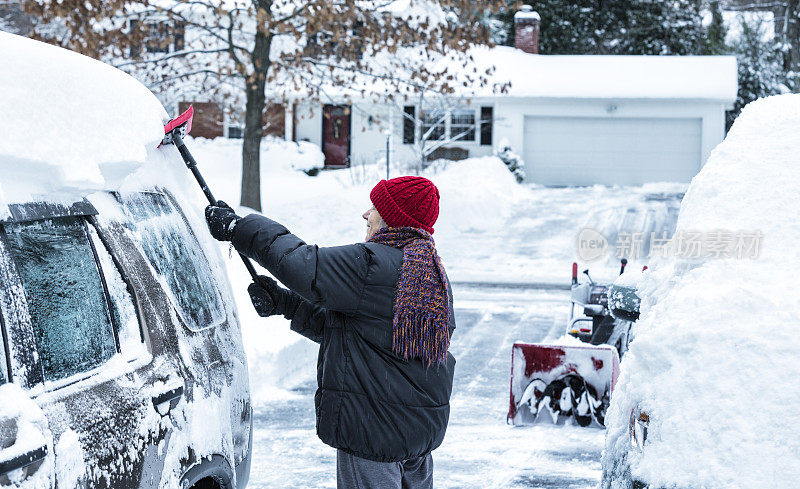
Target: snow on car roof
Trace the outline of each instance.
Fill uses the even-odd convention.
[[[0,32],[0,114],[0,167],[2,191],[7,201],[26,200],[31,194],[106,188],[111,181],[118,181],[144,163],[149,149],[156,147],[163,135],[163,122],[167,116],[161,104],[151,92],[132,77],[110,66],[77,53],[11,34]]]
[[[708,487],[721,488],[792,487],[800,470],[800,442],[793,427],[800,425],[800,411],[789,408],[800,403],[797,381],[800,376],[800,338],[796,333],[797,271],[800,267],[800,213],[800,165],[796,164],[800,148],[800,95],[783,95],[759,100],[747,106],[691,184],[681,206],[674,244],[693,235],[717,250],[730,250],[715,258],[704,253],[656,262],[638,283],[643,313],[635,328],[635,338],[621,366],[621,375],[607,418],[608,434],[603,466],[610,467],[627,453],[633,476],[654,487]],[[637,405],[649,415],[649,438],[642,451],[632,449],[627,432],[632,409]]]
[[[492,83],[511,82],[507,96],[518,97],[661,99],[706,99],[732,103],[736,99],[738,87],[737,63],[734,56],[655,56],[533,55],[511,47],[500,46],[493,48],[477,48],[470,51],[480,72],[492,66],[497,68],[491,78]],[[491,89],[478,89],[475,95],[491,95]]]

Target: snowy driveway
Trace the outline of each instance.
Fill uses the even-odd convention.
[[[450,424],[443,445],[434,452],[436,488],[592,488],[598,484],[600,476],[600,458],[604,437],[604,431],[568,426],[511,427],[505,424],[508,401],[511,344],[516,340],[536,341],[562,331],[562,326],[554,327],[557,318],[563,318],[567,311],[568,292],[564,290],[545,290],[456,284],[454,288],[457,329],[453,339],[452,350],[458,361],[457,365]],[[316,438],[313,404],[314,379],[309,380],[293,391],[294,397],[271,401],[256,407],[253,469],[249,488],[335,487],[335,451]]]

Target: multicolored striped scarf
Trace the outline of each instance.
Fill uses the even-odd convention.
[[[431,234],[422,229],[410,227],[384,227],[375,233],[368,241],[390,246],[403,250],[403,262],[400,273],[394,307],[393,328],[393,351],[399,356],[405,359],[420,358],[426,365],[441,364],[446,361],[449,344],[450,305],[447,291],[447,280],[445,272],[435,248],[435,244]]]

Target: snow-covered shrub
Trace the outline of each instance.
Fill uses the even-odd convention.
[[[270,151],[285,152],[290,164],[293,169],[304,172],[311,176],[316,176],[324,166],[325,157],[318,145],[307,141],[286,141],[280,138],[266,139],[261,143],[270,145]]]
[[[513,151],[508,140],[504,137],[500,142],[495,150],[495,155],[501,159],[508,169],[515,177],[518,183],[524,182],[525,176],[525,165],[520,156]]]
[[[387,178],[386,163],[385,152],[379,152],[375,157],[367,157],[361,156],[351,158],[350,165],[346,171],[339,172],[338,179],[344,186],[354,186],[366,184],[373,185],[382,179]],[[390,163],[389,173],[390,177],[395,177],[407,173],[403,164],[393,159]]]

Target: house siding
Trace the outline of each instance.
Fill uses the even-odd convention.
[[[496,146],[505,139],[517,154],[526,154],[525,126],[526,118],[541,117],[609,119],[653,119],[698,120],[700,129],[700,168],[705,163],[713,149],[724,139],[726,102],[709,100],[635,99],[520,98],[499,97],[474,98],[466,106],[476,109],[476,120],[480,121],[481,107],[491,107],[493,114],[491,138],[493,145],[481,144],[480,131],[476,129],[475,141],[456,141],[444,147],[466,150],[469,157],[479,157],[492,155]],[[404,108],[408,103],[395,105],[367,103],[352,104],[351,163],[356,165],[376,162],[386,156],[386,131],[391,133],[391,158],[394,163],[414,163],[417,159],[413,144],[404,144]],[[294,130],[297,140],[306,140],[321,145],[321,104],[298,103]],[[603,171],[602,165],[598,165],[597,172]],[[598,182],[603,180],[598,172]]]
[[[213,102],[181,102],[179,105],[179,113],[183,113],[191,104],[194,108],[194,116],[192,122],[191,136],[195,137],[201,137],[211,139],[224,136],[223,112],[219,105]]]

